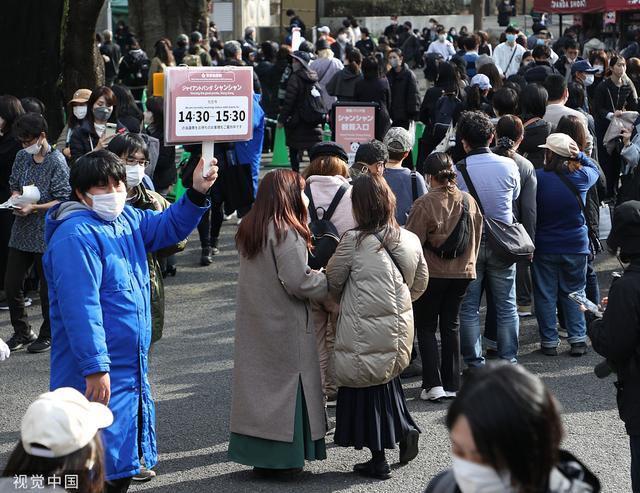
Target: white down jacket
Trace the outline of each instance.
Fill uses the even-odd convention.
[[[351,387],[364,387],[385,384],[400,374],[409,364],[414,335],[412,301],[420,297],[427,288],[428,270],[418,236],[401,228],[399,243],[389,250],[402,270],[402,275],[375,235],[366,235],[357,246],[358,231],[352,230],[345,233],[327,267],[327,274],[330,290],[340,298],[341,308],[337,326],[334,353],[335,378],[338,386]]]

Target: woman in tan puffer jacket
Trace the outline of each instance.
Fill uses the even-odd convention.
[[[334,443],[340,446],[371,449],[372,460],[354,466],[354,472],[382,479],[390,478],[390,469],[385,457],[384,449],[394,449],[396,443],[400,443],[400,462],[405,464],[417,456],[419,430],[408,411],[400,382],[399,375],[409,364],[414,333],[412,302],[427,289],[428,271],[419,239],[412,233],[400,228],[395,220],[395,196],[382,177],[366,174],[354,181],[352,192],[353,212],[358,228],[346,232],[327,266],[327,275],[330,291],[341,298],[341,311],[338,321],[334,351],[335,377],[339,387],[338,392]]]

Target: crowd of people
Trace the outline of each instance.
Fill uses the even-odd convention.
[[[213,25],[205,38],[199,32],[158,40],[151,61],[126,25],[99,37],[107,84],[93,89],[78,88],[67,104],[67,124],[59,136],[50,136],[43,104],[36,99],[0,95],[1,228],[0,275],[14,333],[0,348],[0,361],[14,351],[51,352],[51,392],[40,396],[26,412],[19,441],[3,476],[78,474],[86,491],[126,492],[132,480],[152,480],[157,459],[154,406],[148,374],[149,347],[162,337],[165,306],[163,277],[176,274],[176,259],[191,231],[199,231],[202,266],[213,264],[223,220],[237,216],[236,246],[239,254],[229,458],[268,478],[294,474],[308,461],[327,458],[328,406],[336,406],[335,445],[370,450],[371,460],[353,465],[356,473],[380,479],[392,477],[386,451],[399,447],[399,463],[406,464],[418,456],[421,430],[407,408],[401,377],[420,376],[422,401],[453,400],[446,419],[452,443],[452,469],[433,478],[426,491],[600,492],[599,480],[576,458],[560,448],[563,431],[557,403],[541,381],[518,365],[520,318],[536,316],[542,354],[556,358],[564,337],[572,357],[588,353],[588,337],[617,377],[618,404],[630,438],[633,491],[640,491],[640,412],[637,398],[640,315],[636,284],[640,253],[640,128],[638,90],[640,63],[632,44],[616,52],[574,26],[555,42],[543,24],[535,24],[531,37],[508,25],[495,44],[487,33],[447,30],[434,19],[420,33],[395,18],[377,39],[352,16],[337,30],[319,26],[315,45],[305,40],[308,28],[289,10],[290,27],[301,29],[302,43],[293,51],[291,34],[281,43],[256,41],[256,28],[247,27],[243,40],[220,41]],[[153,94],[153,74],[182,63],[188,66],[250,66],[254,67],[253,138],[250,142],[219,144],[207,175],[200,145],[184,146],[189,155],[176,170],[176,148],[163,142],[163,98]],[[322,142],[335,102],[374,102],[376,139],[359,145],[353,159],[336,142]],[[606,246],[629,266],[602,301],[593,261],[602,250],[600,220],[613,224]],[[284,128],[292,167],[259,175],[263,148],[271,148],[276,125]],[[28,320],[26,292],[38,287],[43,322],[37,335]],[[231,169],[240,163],[250,168],[247,197],[238,197]],[[167,200],[179,177],[187,191],[171,205]],[[424,67],[427,90],[422,94],[414,71]],[[414,156],[416,121],[426,125]],[[483,297],[487,308],[483,330],[480,309]],[[63,418],[78,426],[57,430]],[[502,365],[486,365],[486,359],[499,359]]]

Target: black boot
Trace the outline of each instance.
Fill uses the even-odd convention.
[[[213,263],[212,254],[212,248],[210,247],[206,247],[202,249],[202,251],[200,260],[200,264],[203,266],[208,266]]]
[[[418,450],[419,432],[413,428],[412,430],[408,431],[400,442],[399,445],[400,450],[399,461],[400,463],[405,464],[409,462],[415,458],[418,454]]]
[[[372,458],[367,462],[354,465],[354,472],[361,475],[378,479],[385,480],[391,478],[391,472],[390,467],[386,459],[384,450],[380,451],[372,451]]]

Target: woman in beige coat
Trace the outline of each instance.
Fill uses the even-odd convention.
[[[240,261],[237,296],[233,385],[229,453],[230,460],[254,467],[257,472],[271,475],[279,471],[303,468],[305,460],[326,459],[323,396],[315,335],[309,300],[323,300],[328,294],[326,275],[307,267],[307,254],[311,238],[307,223],[306,203],[303,197],[304,179],[298,174],[289,170],[275,170],[266,175],[259,186],[255,204],[240,225],[236,238]]]
[[[399,228],[395,218],[395,197],[383,177],[367,174],[355,179],[352,192],[353,211],[358,228],[345,233],[327,267],[327,275],[331,292],[341,297],[341,307],[334,348],[335,376],[338,387],[336,418],[335,444],[340,446],[371,449],[372,460],[354,466],[354,472],[381,479],[390,478],[390,469],[385,457],[385,449],[394,449],[396,443],[400,443],[400,462],[405,464],[417,456],[419,430],[408,411],[399,377],[400,373],[409,365],[414,333],[412,302],[427,289],[428,271],[420,242],[414,234]]]

